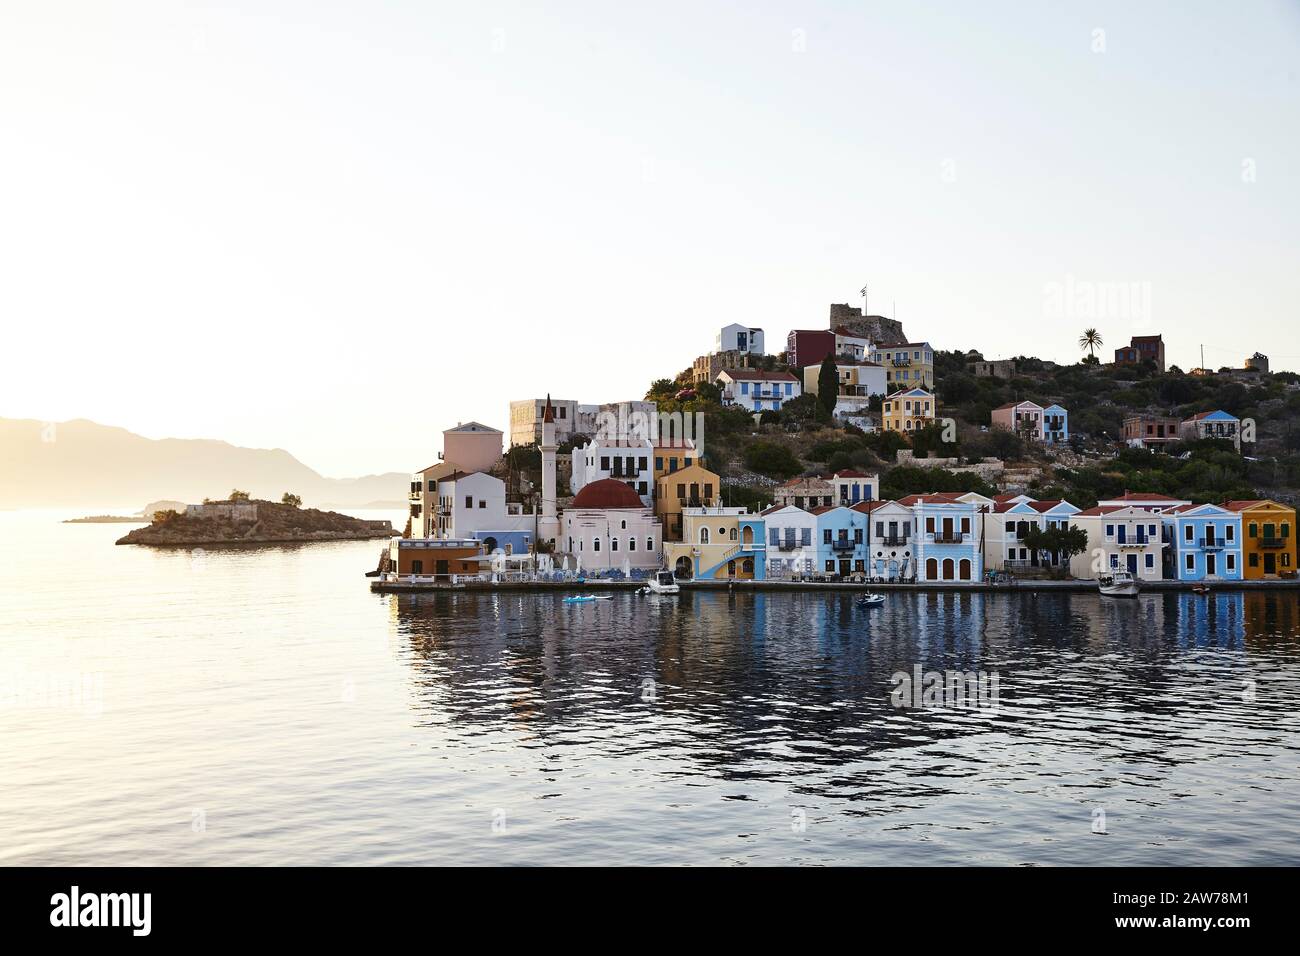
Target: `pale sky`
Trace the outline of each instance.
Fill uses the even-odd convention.
[[[1000,357],[1024,353],[1073,362],[1080,329],[1097,325],[1109,349],[1136,333],[1163,332],[1172,364],[1236,365],[1258,348],[1278,367],[1300,369],[1300,3],[1292,2],[936,3],[697,3],[135,2],[2,0],[0,25],[0,416],[56,420],[83,417],[157,437],[206,437],[287,450],[329,476],[410,470],[432,461],[443,428],[472,418],[507,429],[507,401],[547,393],[591,403],[639,397],[652,379],[678,373],[732,320],[764,327],[773,352],[791,328],[823,328],[831,301],[862,304],[857,289],[869,282],[872,312],[897,315],[911,338]],[[1052,303],[1051,287],[1138,290],[1128,315],[1097,315]]]

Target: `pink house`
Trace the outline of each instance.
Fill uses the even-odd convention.
[[[1040,440],[1043,436],[1043,407],[1031,401],[1023,401],[1009,403],[992,410],[991,415],[992,426],[1010,430],[1022,435],[1028,433],[1028,437]]]

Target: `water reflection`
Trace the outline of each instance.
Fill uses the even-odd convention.
[[[694,592],[676,598],[623,595],[590,604],[564,605],[557,596],[521,594],[441,594],[391,599],[394,631],[408,650],[422,717],[470,736],[514,724],[543,746],[578,747],[609,756],[642,755],[662,762],[662,773],[793,781],[823,795],[860,799],[870,779],[876,797],[918,790],[907,772],[881,772],[891,755],[958,741],[990,740],[976,762],[1015,763],[1018,747],[1045,746],[1175,766],[1295,724],[1296,685],[1297,613],[1295,597],[1255,592],[1146,594],[1135,600],[1102,599],[1094,595],[927,593],[894,595],[882,610],[860,610],[849,594]],[[890,676],[916,666],[926,671],[986,671],[1001,676],[998,711],[894,708],[889,702]],[[1247,680],[1273,688],[1250,700],[1242,694]],[[1185,733],[1188,721],[1202,723],[1194,738]],[[934,766],[914,767],[927,780]]]

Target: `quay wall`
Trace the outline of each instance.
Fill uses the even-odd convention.
[[[869,584],[845,582],[722,580],[680,581],[682,591],[834,591],[855,592],[931,591],[986,592],[1097,592],[1097,582],[1088,580],[1046,581],[1025,581],[1008,584],[991,584],[982,582],[894,583]],[[447,591],[521,591],[583,593],[636,590],[644,586],[644,582],[634,581],[499,582],[467,582],[456,584],[372,580],[370,588],[375,593],[417,593]],[[1300,595],[1300,580],[1244,580],[1209,584],[1211,592],[1259,590],[1287,592]],[[1148,581],[1141,584],[1141,592],[1190,592],[1197,582],[1173,581]]]

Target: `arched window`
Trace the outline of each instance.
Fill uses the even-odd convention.
[[[627,523],[625,519],[621,521],[620,526],[621,529],[624,530],[627,528]]]
[[[928,558],[926,561],[926,579],[932,581],[938,579],[938,561],[934,558]]]
[[[738,529],[734,527],[730,529],[729,534],[730,540],[735,541],[738,539]]]
[[[647,537],[646,542],[646,550],[652,552],[655,550],[654,541],[653,537]]]
[[[701,527],[700,532],[700,544],[709,544],[710,538],[709,528],[705,527]]]
[[[959,579],[965,581],[971,580],[972,565],[970,559],[962,558],[959,564]]]
[[[611,551],[618,551],[619,538],[615,537],[611,537]]]
[[[593,538],[593,552],[600,552],[601,548],[600,546],[601,544],[599,537],[595,537],[597,538]]]

